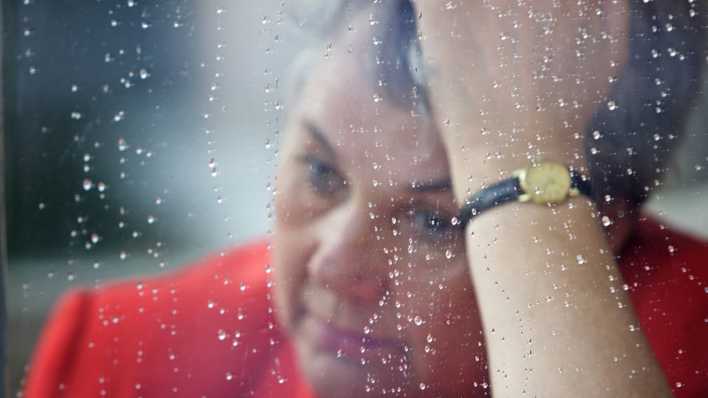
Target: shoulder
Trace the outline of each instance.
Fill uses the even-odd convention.
[[[265,242],[257,242],[209,258],[175,273],[141,281],[127,281],[92,290],[81,290],[68,294],[57,307],[44,332],[32,362],[26,393],[27,397],[94,396],[104,391],[112,396],[162,396],[176,392],[189,395],[198,386],[202,395],[207,385],[215,394],[229,382],[229,391],[235,391],[233,383],[247,385],[256,373],[252,368],[245,374],[243,365],[247,359],[251,368],[267,357],[269,342],[278,338],[268,299],[267,286],[268,251]]]
[[[625,283],[624,288],[629,291],[635,309],[639,318],[642,330],[650,342],[672,386],[677,397],[698,397],[708,393],[708,358],[705,354],[708,350],[708,341],[703,336],[708,335],[708,242],[677,230],[664,220],[644,217],[640,221],[636,234],[624,250],[620,263]]]
[[[684,293],[704,292],[708,282],[708,268],[705,261],[708,257],[708,241],[679,231],[666,221],[655,218],[643,216],[639,221],[636,232],[623,251],[620,263],[625,280],[635,287],[658,287],[657,284],[666,287],[680,287]]]

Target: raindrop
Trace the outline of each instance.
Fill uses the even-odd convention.
[[[123,138],[119,138],[118,141],[118,150],[120,151],[124,151],[128,149],[128,146],[126,140]]]
[[[603,216],[602,218],[602,222],[603,226],[608,227],[611,225],[612,225],[612,220],[607,216]]]

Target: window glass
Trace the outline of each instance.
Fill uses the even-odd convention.
[[[585,372],[600,385],[613,383],[568,356],[550,377],[534,356],[549,348],[540,335],[584,341],[561,314],[538,324],[523,311],[556,306],[577,315],[586,291],[562,278],[576,267],[593,266],[608,270],[590,283],[596,298],[622,310],[622,333],[607,329],[607,341],[630,329],[658,360],[625,351],[609,353],[606,367],[620,366],[630,380],[656,368],[675,395],[690,398],[708,392],[708,347],[697,339],[708,327],[708,208],[708,102],[704,99],[708,8],[693,0],[674,5],[652,1],[525,2],[483,1],[479,8],[455,0],[427,7],[419,1],[292,1],[100,0],[85,2],[24,0],[4,3],[4,102],[8,269],[9,383],[13,396],[181,396],[310,396],[486,396],[506,389],[536,391],[539,383]],[[513,170],[555,159],[593,191],[552,204],[502,204],[509,196],[568,187],[524,186]],[[500,252],[517,254],[536,269],[519,268],[515,280],[539,287],[532,301],[515,288]],[[515,313],[514,338],[496,327],[495,311]],[[521,337],[527,343],[510,358],[497,353]],[[503,180],[507,185],[475,195]],[[529,223],[524,217],[547,210]],[[569,242],[553,241],[556,232]]]

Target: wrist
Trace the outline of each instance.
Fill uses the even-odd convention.
[[[464,203],[470,196],[483,189],[504,179],[513,177],[514,172],[542,162],[553,162],[562,164],[579,173],[587,175],[588,171],[581,140],[579,138],[577,145],[545,145],[549,140],[539,140],[535,142],[521,138],[509,143],[499,142],[494,145],[480,144],[479,140],[461,139],[446,140],[453,189],[455,197],[458,203]]]

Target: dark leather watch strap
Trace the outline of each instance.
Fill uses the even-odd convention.
[[[458,218],[463,229],[471,219],[484,211],[502,204],[517,200],[522,191],[518,177],[511,177],[484,188],[476,193],[467,200],[461,209]]]
[[[518,177],[510,177],[487,187],[479,191],[466,200],[464,205],[460,210],[458,217],[460,227],[465,228],[469,221],[484,211],[509,202],[516,201],[523,192]],[[592,197],[591,184],[589,180],[576,173],[571,170],[571,187],[577,189],[582,194],[588,197]]]
[[[586,178],[571,170],[570,172],[571,180],[571,187],[577,189],[582,194],[592,199],[592,190],[590,180]]]

